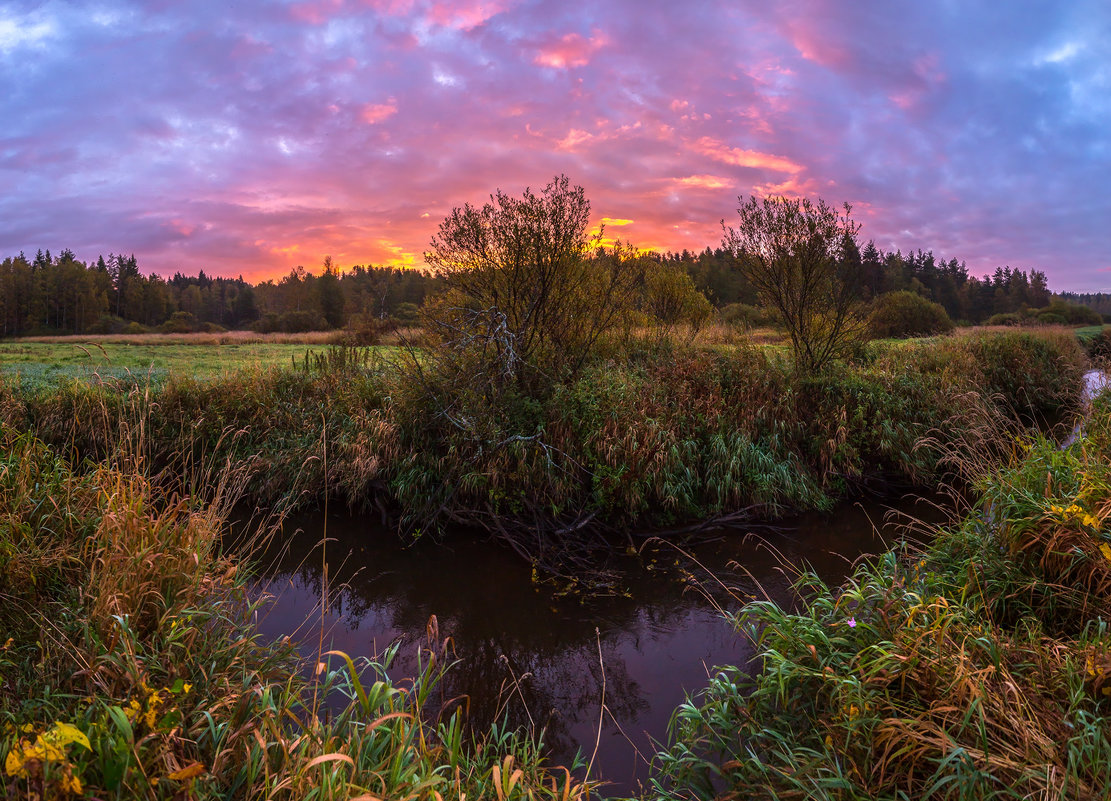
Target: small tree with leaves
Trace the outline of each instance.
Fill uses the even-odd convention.
[[[850,219],[851,208],[846,202],[843,215],[823,201],[805,199],[741,197],[738,211],[739,223],[736,228],[724,226],[723,246],[735,255],[764,305],[777,311],[790,337],[797,370],[805,374],[817,373],[833,359],[845,354],[863,335],[866,327],[860,296],[860,260],[855,238],[860,226]]]
[[[519,198],[497,191],[483,207],[468,205],[454,209],[441,224],[425,258],[447,290],[426,309],[426,326],[440,354],[459,364],[492,387],[511,384],[529,396],[540,393],[554,382],[575,377],[603,336],[621,322],[633,302],[643,275],[643,264],[636,258],[593,258],[594,245],[588,232],[590,205],[581,186],[572,186],[566,176],[557,176],[538,194],[527,188]]]

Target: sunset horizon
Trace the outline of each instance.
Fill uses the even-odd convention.
[[[237,276],[253,282],[280,278],[298,265],[317,273],[326,255],[343,270],[360,265],[419,267],[436,227],[454,207],[485,202],[498,189],[514,196],[564,174],[583,188],[607,237],[659,252],[717,248],[741,197],[782,195],[851,203],[861,238],[886,251],[932,250],[939,258],[961,260],[975,276],[1004,266],[1045,272],[1054,291],[1111,290],[1111,57],[1103,44],[1111,33],[1111,12],[1094,1],[1069,8],[1029,2],[1007,9],[867,3],[850,11],[822,0],[784,4],[702,2],[680,11],[668,3],[583,4],[497,0],[313,0],[309,2],[166,5],[111,3],[85,7],[17,2],[0,11],[0,62],[8,89],[2,106],[10,123],[0,146],[0,167],[9,189],[0,200],[0,257],[70,249],[84,262],[113,253],[135,254],[144,273]]]

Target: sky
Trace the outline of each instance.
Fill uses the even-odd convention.
[[[284,275],[298,263],[315,272],[327,254],[339,265],[419,265],[439,222],[457,205],[483,203],[497,188],[514,195],[563,174],[584,187],[606,236],[660,251],[716,247],[742,196],[820,197],[833,204],[849,201],[863,233],[884,250],[930,250],[981,275],[1001,265],[1046,271],[1053,290],[1111,291],[1111,4],[1106,0],[1031,3],[1024,0],[594,0],[210,0],[84,3],[0,1],[0,257],[68,247],[85,261],[110,252],[135,253],[142,272],[242,275],[253,281]]]

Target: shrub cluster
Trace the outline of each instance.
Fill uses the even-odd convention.
[[[1019,418],[1042,422],[1076,406],[1084,357],[1073,337],[1017,332],[871,348],[856,364],[839,363],[817,378],[802,378],[767,351],[743,347],[724,352],[677,349],[597,362],[541,399],[507,388],[491,398],[426,373],[423,381],[412,380],[421,361],[401,371],[370,351],[339,347],[326,357],[308,359],[299,369],[247,371],[204,382],[174,378],[154,390],[133,387],[126,391],[74,382],[49,390],[3,389],[1,407],[13,425],[90,457],[110,452],[121,420],[144,432],[144,455],[168,475],[186,474],[196,465],[229,462],[252,475],[248,491],[255,501],[311,502],[330,494],[356,506],[387,506],[412,530],[460,520],[500,531],[507,526],[549,531],[575,527],[567,541],[585,539],[582,521],[621,527],[670,525],[719,517],[752,516],[828,507],[834,499],[876,482],[924,483],[947,471],[944,457],[951,448],[988,451],[1008,441],[1004,432]]]
[[[1020,311],[1002,313],[991,316],[986,322],[990,325],[1065,325],[1076,326],[1101,325],[1104,321],[1100,314],[1087,306],[1072,303],[1056,298],[1049,305],[1042,308],[1023,307]]]
[[[884,294],[873,301],[869,319],[869,332],[873,338],[903,338],[941,334],[953,330],[954,324],[942,306],[926,299],[916,293],[908,291],[901,291]]]
[[[281,313],[267,312],[251,325],[252,330],[259,333],[302,333],[311,331],[328,330],[332,328],[320,312],[314,310],[310,311],[295,310]]]

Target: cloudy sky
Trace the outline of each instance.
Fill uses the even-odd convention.
[[[805,195],[850,202],[867,238],[885,249],[931,249],[982,274],[1000,265],[1046,270],[1053,289],[1111,290],[1111,4],[1104,0],[1041,2],[985,0],[686,0],[234,0],[79,3],[5,1],[0,14],[0,256],[68,247],[84,260],[112,252],[135,253],[144,272],[198,271],[265,279],[302,264],[314,271],[327,253],[339,264],[418,264],[438,223],[456,204],[484,201],[496,187],[516,194],[564,172],[584,187],[608,233],[642,247],[698,250],[721,242],[720,219],[734,217],[738,195]]]

